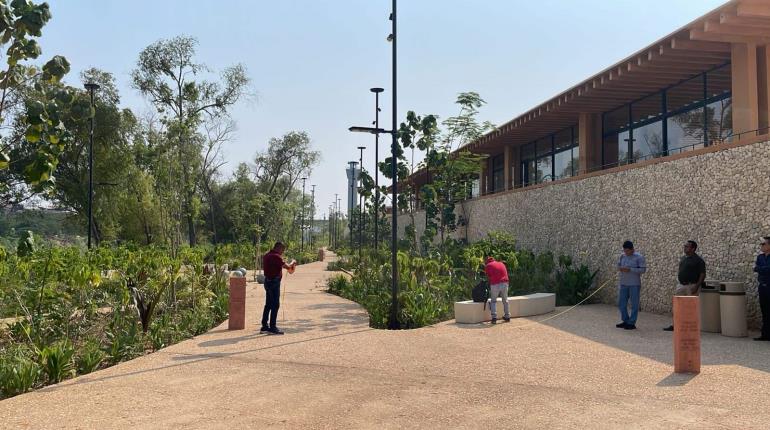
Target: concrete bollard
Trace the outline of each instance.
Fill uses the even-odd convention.
[[[674,353],[674,369],[675,373],[699,373],[701,362],[701,348],[699,298],[696,296],[673,296],[673,321],[674,331],[673,335]]]
[[[229,288],[230,292],[229,303],[229,311],[228,330],[241,330],[245,328],[245,306],[246,284],[246,277],[231,277],[229,280]]]
[[[325,255],[324,248],[323,250],[322,248],[318,250],[318,261],[324,261]]]

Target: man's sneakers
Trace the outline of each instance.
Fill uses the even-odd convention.
[[[510,322],[511,318],[509,317],[504,317],[503,319],[506,323]]]
[[[630,324],[623,322],[616,324],[617,329],[618,328],[622,328],[628,330],[632,330],[636,329],[636,326],[634,324]]]
[[[491,324],[494,325],[497,323],[497,319],[496,318],[492,318],[491,320]]]
[[[753,339],[755,341],[770,341],[770,337],[767,337],[761,336]]]
[[[266,326],[262,326],[260,330],[260,333],[265,333],[269,334],[282,335],[285,333],[276,327],[272,328]]]
[[[670,326],[663,329],[665,331],[674,331],[674,329],[673,325]]]

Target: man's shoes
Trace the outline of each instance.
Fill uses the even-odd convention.
[[[617,326],[615,327],[620,328],[626,328],[627,324],[624,322],[622,322],[615,325]]]
[[[496,318],[492,318],[491,320],[491,324],[495,325],[497,323],[497,319]]]
[[[511,318],[509,317],[505,317],[504,316],[503,321],[507,323],[510,322]]]
[[[271,334],[278,335],[282,335],[285,333],[276,327],[272,327],[274,328],[269,328],[267,331]]]
[[[270,330],[268,326],[262,326],[260,330],[260,333],[267,332]]]
[[[670,326],[663,329],[665,331],[674,331],[674,329],[673,325]]]
[[[755,341],[770,341],[770,337],[767,337],[761,336],[753,339]]]
[[[622,327],[626,330],[635,330],[636,328],[637,327],[633,324],[626,324],[625,327]]]

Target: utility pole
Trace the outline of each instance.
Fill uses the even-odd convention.
[[[312,189],[311,194],[311,204],[310,213],[309,236],[309,244],[312,250],[313,244],[313,228],[315,211],[314,200],[315,189],[316,185],[311,185]]]
[[[305,202],[305,183],[307,179],[306,177],[302,177],[302,188],[301,211],[300,229],[301,241],[301,252],[304,252],[304,214],[305,206],[304,208]]]

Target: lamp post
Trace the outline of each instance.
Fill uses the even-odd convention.
[[[397,125],[397,23],[397,0],[392,0],[392,11],[389,18],[392,24],[392,32],[386,39],[392,43],[392,127],[390,131],[377,127],[349,127],[350,132],[363,132],[375,134],[390,133],[392,138],[391,149],[392,203],[391,226],[391,241],[392,293],[391,312],[388,329],[399,329],[398,314],[398,284],[397,247],[398,181],[397,156],[398,152]]]
[[[314,199],[315,189],[316,185],[311,185],[312,189],[311,194],[311,202],[310,215],[309,234],[308,236],[309,244],[312,250],[313,244],[313,232],[314,214],[315,208],[314,203]]]
[[[355,204],[353,197],[355,191],[357,162],[355,161],[348,162],[351,174],[350,181],[349,200],[349,204],[347,213],[348,221],[349,237],[351,252],[354,248],[354,238],[352,221],[353,219],[353,211]]]
[[[359,231],[359,263],[361,260],[362,253],[363,233],[362,227],[363,223],[363,207],[361,203],[362,199],[362,195],[359,195],[359,223],[358,227]],[[362,161],[363,157],[363,150],[367,148],[363,146],[360,146],[356,148],[359,149],[360,153],[359,163],[360,169],[362,175],[363,165]],[[359,176],[360,179],[360,173]]]
[[[305,183],[307,179],[306,177],[302,177],[302,192],[301,207],[300,224],[301,246],[301,252],[304,252],[304,220],[305,188]]]
[[[93,218],[93,148],[94,126],[94,118],[95,114],[94,101],[94,92],[100,88],[100,87],[97,83],[89,82],[84,85],[90,94],[90,105],[93,113],[90,117],[89,148],[89,180],[88,203],[88,235],[87,244],[89,250],[92,246]]]
[[[334,236],[333,245],[336,249],[337,245],[338,229],[338,217],[339,213],[338,208],[338,193],[335,193],[335,198],[333,202],[334,212],[335,216],[334,217]]]
[[[379,201],[380,195],[379,195],[378,172],[379,174],[378,165],[379,160],[378,153],[379,134],[375,133],[375,201],[374,224],[374,244],[375,249],[378,249],[379,238],[378,234],[379,220],[379,211],[380,205]],[[375,120],[374,124],[375,128],[379,128],[379,114],[380,110],[379,105],[379,94],[385,89],[376,87],[369,90],[375,94]]]

